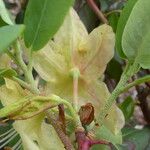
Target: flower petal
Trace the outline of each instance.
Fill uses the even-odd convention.
[[[61,51],[63,55],[64,55],[67,62],[69,66],[74,65],[72,64],[74,52],[81,48],[82,46],[87,41],[85,41],[88,35],[87,31],[85,27],[74,9],[71,8],[69,14],[67,15],[63,24],[59,30],[54,37],[54,41],[61,47]]]
[[[64,59],[64,56],[59,53],[58,50],[59,49],[60,49],[55,43],[51,41],[41,50],[35,53],[34,54],[34,59],[33,57],[34,63],[34,67],[35,69],[43,79],[49,82],[55,82],[59,76],[59,75],[63,75],[66,71],[67,68],[66,63]]]
[[[62,143],[57,135],[57,134],[52,126],[47,124],[43,121],[43,115],[39,115],[39,116],[34,117],[30,119],[21,121],[16,121],[13,126],[16,130],[21,136],[23,144],[25,150],[30,150],[36,148],[36,150],[42,150],[57,149],[64,150],[64,147]]]
[[[81,80],[81,81],[79,80],[78,98],[79,100],[79,107],[86,104],[87,103],[92,103],[95,109],[95,115],[97,122],[99,122],[98,119],[101,111],[104,107],[106,103],[106,101],[110,95],[110,94],[104,82],[95,80],[91,80],[93,81],[89,83],[85,83],[85,82]],[[71,81],[71,78],[70,80],[66,78],[67,79],[61,80],[60,81],[60,82],[54,84],[48,83],[46,89],[45,88],[46,95],[50,95],[50,93],[54,93],[59,96],[70,101],[71,103],[73,100],[73,85]],[[123,126],[124,124],[124,118],[121,111],[120,113],[120,110],[118,114],[118,108],[114,105],[111,110],[109,114],[106,118],[104,122],[105,126],[112,131],[112,132],[117,134]],[[116,117],[117,116],[119,117]]]
[[[107,128],[111,130],[113,134],[118,134],[125,124],[125,119],[123,114],[121,110],[115,105],[113,105],[108,113],[108,114],[105,118],[104,123]]]
[[[0,99],[2,103],[4,106],[12,103],[20,99],[21,99],[27,95],[30,94],[30,93],[23,89],[22,88],[18,83],[10,79],[6,78],[5,79],[5,85],[1,86],[0,89]]]
[[[115,37],[111,27],[107,25],[103,24],[105,25],[102,25],[93,30],[89,35],[86,45],[87,53],[85,57],[83,58],[84,60],[82,65],[81,72],[90,80],[95,79],[99,79],[97,78],[101,77],[105,70],[107,64],[111,59],[113,57],[114,53]]]
[[[22,140],[22,143],[24,150],[28,150],[32,149],[36,150],[40,150],[36,143],[31,139],[30,139],[28,135],[23,132],[19,134],[21,135],[20,136]]]

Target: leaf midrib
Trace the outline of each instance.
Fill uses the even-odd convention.
[[[38,33],[42,22],[42,19],[44,15],[44,13],[46,9],[46,5],[48,0],[45,0],[45,1],[42,11],[41,16],[39,20],[39,21],[36,32],[35,31],[35,35],[33,41],[31,45],[32,48],[37,38]]]

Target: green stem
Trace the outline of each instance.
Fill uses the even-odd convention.
[[[33,54],[31,49],[29,49],[29,58],[28,69],[32,74],[33,64]]]
[[[76,124],[76,126],[82,126],[80,120],[80,119],[77,113],[73,107],[68,101],[63,99],[58,96],[54,95],[53,96],[52,94],[51,99],[56,100],[60,102],[63,102],[61,103],[68,107],[69,111],[70,111],[71,115],[74,119]]]
[[[114,103],[114,102],[120,94],[121,94],[122,90],[126,84],[128,80],[129,79],[136,73],[137,73],[139,69],[139,65],[135,62],[132,66],[129,62],[129,64],[124,71],[118,84],[108,99],[104,108],[100,114],[100,122],[102,126],[105,117],[109,111],[111,107]]]
[[[127,91],[129,88],[130,90],[130,88],[143,83],[148,82],[150,81],[150,75],[147,75],[147,76],[140,78],[136,80],[131,83],[130,82],[127,86],[123,87],[123,88],[121,92]]]
[[[15,63],[18,65],[19,64],[17,60],[14,56],[13,53],[8,50],[6,52],[7,54],[14,62]]]
[[[48,97],[38,96],[37,96],[31,100],[37,99],[46,100],[50,100],[58,103],[58,105],[61,104],[63,104],[68,108],[71,115],[74,120],[74,121],[76,125],[76,127],[82,127],[82,125],[78,114],[74,108],[67,100],[63,99],[56,95],[52,95]]]
[[[22,52],[21,47],[19,41],[16,42],[16,47],[15,51],[16,53],[16,57],[19,67],[23,70],[25,78],[28,84],[30,84],[30,89],[33,93],[33,91],[37,94],[39,94],[39,90],[37,88],[33,77],[32,70],[32,60],[33,59],[29,60],[29,65],[30,63],[29,68],[27,66],[23,60],[22,56]]]
[[[110,11],[104,15],[107,17],[113,13],[121,13],[123,11],[121,10],[114,10]]]
[[[27,67],[22,58],[22,54],[21,47],[19,41],[16,41],[16,46],[15,44],[16,47],[15,48],[16,58],[18,62],[19,67],[23,70],[25,77],[28,82],[30,81],[30,79],[28,75]]]
[[[34,94],[38,94],[39,92],[39,90],[35,88],[32,88],[32,86],[29,86],[31,85],[22,80],[18,78],[13,76],[14,77],[12,77],[14,81],[18,82],[21,86],[27,89]]]

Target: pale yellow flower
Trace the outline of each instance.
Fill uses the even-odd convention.
[[[34,68],[38,73],[46,82],[46,86],[43,92],[47,96],[55,94],[63,98],[69,100],[72,104],[73,100],[73,79],[71,73],[73,68],[78,68],[80,72],[78,90],[78,95],[79,107],[89,102],[92,103],[95,109],[95,116],[98,123],[98,117],[100,112],[104,106],[110,94],[105,84],[102,80],[103,74],[105,70],[107,64],[113,56],[114,52],[114,46],[115,40],[114,34],[110,26],[105,25],[100,26],[94,29],[89,35],[85,27],[74,10],[71,9],[65,20],[63,24],[57,33],[54,37],[44,48],[39,51],[34,53]],[[58,149],[63,150],[64,147],[57,135],[53,127],[49,125],[44,122],[44,113],[34,117],[27,120],[21,120],[17,121],[12,125],[15,129],[20,135],[22,140],[23,146],[25,150],[41,150]],[[13,103],[27,96],[34,97],[29,91],[25,90],[17,83],[10,79],[5,79],[6,84],[0,87],[0,98],[4,106],[8,106]],[[124,123],[124,119],[122,114],[120,110],[114,105],[106,118],[104,122],[105,127],[112,131],[117,136]],[[120,134],[119,137],[120,140]]]
[[[80,106],[85,104],[89,102],[92,103],[95,108],[96,119],[98,120],[98,117],[100,112],[104,106],[109,96],[108,90],[104,82],[98,78],[102,78],[104,72],[107,64],[110,61],[114,54],[114,50],[115,36],[110,26],[105,24],[100,26],[96,28],[89,34],[75,11],[71,9],[65,20],[63,24],[57,33],[54,37],[41,51],[35,52],[34,57],[34,68],[43,79],[48,82],[45,91],[45,95],[49,95],[53,93],[63,98],[73,101],[73,79],[70,74],[73,68],[78,68],[80,72],[79,83],[78,88],[78,100]],[[114,105],[105,120],[105,125],[115,133],[117,133],[122,127],[124,123],[124,119],[122,114],[120,110]]]

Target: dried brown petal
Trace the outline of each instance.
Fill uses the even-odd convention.
[[[86,105],[81,106],[80,111],[79,109],[79,114],[81,122],[83,125],[89,125],[94,119],[94,108],[92,104],[91,103],[87,103]]]

